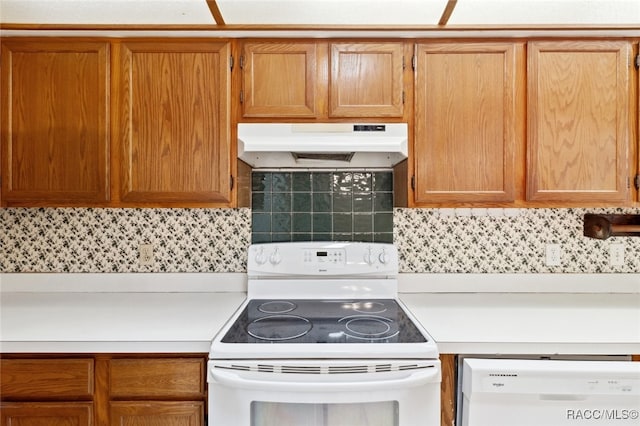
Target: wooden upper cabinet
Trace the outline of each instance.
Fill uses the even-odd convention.
[[[163,40],[154,41],[125,41],[120,48],[118,71],[119,103],[119,114],[116,126],[118,133],[120,168],[120,199],[125,203],[208,203],[216,205],[229,205],[231,201],[231,174],[232,144],[230,132],[230,48],[228,43],[197,40]]]
[[[630,105],[629,92],[630,43],[623,41],[541,41],[528,43],[528,160],[527,197],[531,201],[624,202],[630,200],[628,187],[630,135],[629,114]]]
[[[404,114],[404,42],[366,42],[330,43],[326,41],[303,41],[251,41],[244,43],[241,62],[242,72],[242,114],[244,118],[299,118],[318,119],[341,118],[402,118]]]
[[[319,68],[319,46],[314,42],[301,43],[271,42],[246,42],[243,47],[241,62],[243,84],[241,98],[243,106],[243,117],[304,117],[311,118],[317,115],[320,107],[318,103],[321,86],[318,76]]]
[[[108,130],[109,98],[109,45],[105,42],[92,42],[76,40],[72,43],[40,39],[2,40],[1,86],[2,182],[2,201],[10,205],[80,205],[105,203],[108,199],[109,134]]]
[[[401,42],[392,43],[330,43],[330,108],[329,113],[330,117],[402,117],[404,112],[404,78],[404,46]]]
[[[518,78],[523,79],[521,72],[522,62],[517,60],[517,55],[522,54],[522,45],[511,43],[431,43],[417,45],[415,100],[416,107],[414,163],[416,203],[467,202],[508,202],[514,200],[516,178],[515,173],[515,156],[518,144],[523,140],[518,131],[520,117],[516,100]]]

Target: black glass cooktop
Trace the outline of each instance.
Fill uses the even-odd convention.
[[[222,339],[222,343],[424,343],[426,339],[396,301],[391,299],[355,300],[324,300],[302,299],[300,300],[251,300],[235,322]]]

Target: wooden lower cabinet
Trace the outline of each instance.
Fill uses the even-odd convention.
[[[4,403],[0,403],[0,410],[1,426],[94,426],[93,403],[87,402],[75,403],[59,402],[22,402]]]
[[[68,355],[24,354],[8,355],[2,354],[0,361],[0,426],[203,426],[205,422],[206,396],[206,370],[207,354],[91,354],[79,356]]]
[[[456,374],[457,370],[457,359],[455,354],[441,354],[440,357],[442,374],[441,391],[441,426],[450,426],[455,425],[456,413],[456,394],[457,378]]]
[[[138,401],[140,402],[112,402],[110,405],[110,426],[120,426],[124,425],[131,426],[202,426],[204,423],[204,402],[201,401],[195,402]]]

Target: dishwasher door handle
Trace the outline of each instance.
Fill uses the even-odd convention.
[[[583,401],[588,399],[586,395],[572,394],[539,394],[539,399],[545,401]]]

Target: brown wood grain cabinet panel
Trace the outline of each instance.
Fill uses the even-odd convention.
[[[456,396],[457,372],[456,355],[454,354],[441,354],[440,357],[442,373],[441,392],[441,426],[451,426],[455,424],[456,414]]]
[[[528,160],[527,197],[531,201],[625,202],[629,200],[628,180],[630,163],[629,76],[631,45],[626,41],[537,41],[528,43]]]
[[[163,359],[141,358],[139,359],[111,359],[110,364],[110,394],[112,398],[126,398],[139,397],[152,398],[157,397],[190,398],[196,399],[202,397],[205,392],[205,376],[206,364],[204,359],[198,358],[179,358]]]
[[[11,398],[18,399],[78,398],[90,399],[94,391],[94,359],[1,359],[0,364],[0,394],[3,399]]]
[[[404,46],[402,42],[392,43],[355,43],[330,43],[330,107],[329,116],[334,117],[402,117],[404,112],[403,94],[404,90],[403,70],[404,66]]]
[[[94,424],[92,403],[64,403],[0,403],[0,426],[91,426]]]
[[[197,202],[231,205],[231,161],[235,156],[230,129],[230,46],[227,42],[158,40],[158,41],[127,41],[122,44],[119,66],[120,100],[119,117],[120,167],[121,190],[120,197],[123,202],[169,202],[180,203]]]
[[[110,405],[110,426],[147,426],[151,425],[174,426],[203,426],[204,422],[204,402],[143,402],[112,402]]]
[[[319,112],[318,98],[321,85],[318,80],[318,68],[327,65],[319,63],[318,44],[314,42],[248,42],[243,45],[242,63],[243,117],[315,117]]]
[[[516,99],[517,79],[524,77],[517,65],[516,55],[522,52],[522,45],[507,42],[475,43],[425,43],[417,46],[417,65],[415,91],[416,108],[414,157],[415,177],[415,203],[468,202],[509,202],[514,200],[516,180],[515,163],[516,149],[521,138],[518,133],[519,119]]]
[[[31,205],[105,203],[108,199],[109,132],[108,127],[109,101],[109,43],[79,40],[71,42],[40,39],[13,40],[2,41],[1,87],[2,95],[2,199],[10,204]]]

